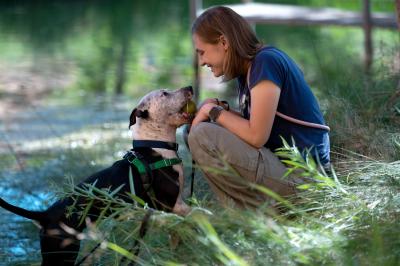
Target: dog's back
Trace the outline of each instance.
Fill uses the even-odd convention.
[[[151,207],[161,209],[170,210],[175,203],[179,188],[177,173],[171,169],[156,170],[152,175],[154,180],[147,180],[148,184],[154,192],[156,198],[153,200],[150,199],[147,192],[144,187],[141,175],[135,167],[131,168],[130,163],[124,159],[116,162],[111,166],[93,174],[77,186],[81,188],[88,189],[88,185],[101,189],[106,189],[111,192],[119,189],[116,196],[129,203],[133,203],[133,200],[128,193],[134,194],[145,202]],[[68,197],[57,201],[44,211],[31,211],[11,204],[0,198],[0,206],[9,211],[26,218],[37,221],[45,228],[48,224],[62,222],[67,225],[76,229],[80,229],[79,218],[77,214],[85,208],[90,200],[88,197],[78,197],[74,199]],[[97,219],[99,214],[105,206],[105,203],[101,201],[95,201],[88,212],[88,216],[93,222]],[[149,149],[142,152],[146,161],[151,162],[159,160],[161,157]],[[134,191],[130,190],[128,174],[131,169],[134,185]],[[74,213],[66,218],[66,208],[74,204]]]

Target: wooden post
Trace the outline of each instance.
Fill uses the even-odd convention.
[[[371,15],[370,4],[370,0],[363,0],[363,20],[364,38],[364,42],[365,56],[364,61],[366,74],[367,73],[371,72],[370,71],[373,58],[372,35],[372,24]]]
[[[397,20],[398,30],[400,30],[400,0],[396,0],[396,6]],[[391,98],[389,101],[395,102],[396,99],[400,98],[400,81],[399,79],[397,86],[396,92],[395,93]]]
[[[126,78],[126,63],[128,55],[130,41],[128,36],[124,36],[121,41],[121,48],[117,64],[116,75],[116,77],[115,94],[120,95],[123,93],[123,88],[125,84]]]
[[[396,5],[397,21],[398,28],[400,31],[400,0],[396,0]]]
[[[200,72],[198,58],[196,51],[194,51],[193,56],[193,71],[194,69],[193,82],[194,95],[193,97],[195,102],[198,102],[200,94]],[[190,0],[190,11],[191,25],[197,17],[197,12],[202,9],[202,0]]]

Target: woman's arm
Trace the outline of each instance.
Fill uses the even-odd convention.
[[[216,122],[238,136],[250,145],[260,149],[267,141],[270,135],[280,95],[280,88],[276,86],[273,82],[264,79],[251,89],[251,108],[250,121],[234,113],[226,111],[222,111]],[[192,126],[194,126],[199,123],[208,119],[208,114],[212,107],[217,106],[211,102],[202,106],[193,121]]]

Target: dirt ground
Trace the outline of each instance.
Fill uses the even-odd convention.
[[[36,139],[41,132],[31,129],[41,122],[38,120],[38,109],[45,105],[44,98],[55,90],[63,89],[73,82],[73,77],[66,71],[62,71],[58,65],[62,63],[48,64],[41,62],[44,64],[35,63],[30,60],[20,63],[11,63],[0,60],[0,154],[6,154],[15,153],[19,142],[27,138],[26,132],[29,131],[29,135],[30,139]],[[68,64],[64,64],[64,70],[68,69]]]
[[[50,67],[45,68],[40,66],[40,67],[31,62],[25,63],[14,64],[11,66],[4,62],[0,62],[0,118],[3,122],[13,118],[16,113],[26,111],[28,106],[37,106],[41,104],[41,100],[53,90],[64,88],[73,82],[73,79],[71,75],[64,71],[59,71],[59,69]]]

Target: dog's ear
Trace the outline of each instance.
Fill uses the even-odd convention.
[[[147,118],[148,116],[148,111],[146,110],[138,110],[136,107],[134,110],[133,108],[132,114],[131,112],[130,119],[129,128],[136,123],[136,117],[143,118]]]
[[[135,108],[135,110],[134,108],[132,112],[131,112],[129,125],[128,129],[133,125],[136,123],[136,114],[137,108]]]

